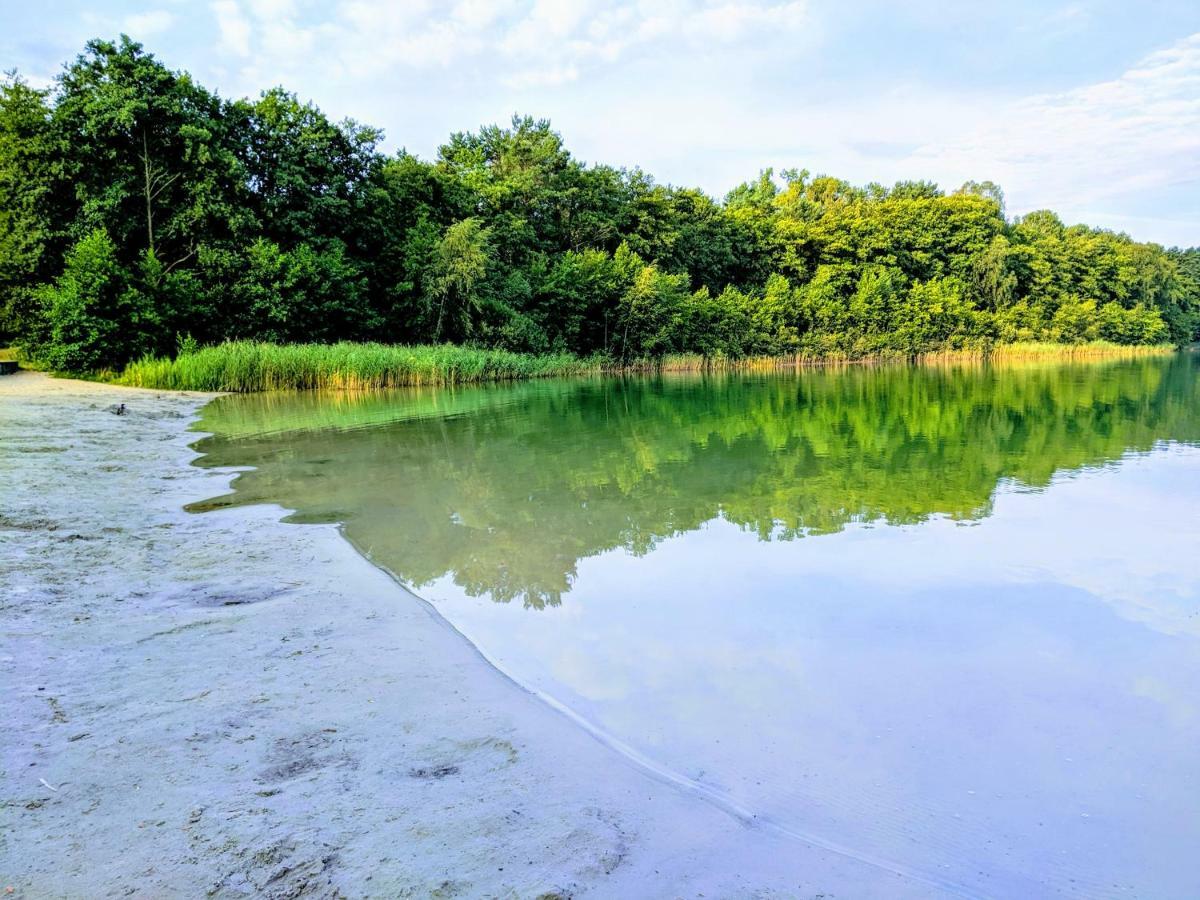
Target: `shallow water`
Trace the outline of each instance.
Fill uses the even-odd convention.
[[[234,493],[196,508],[272,501],[294,510],[293,521],[338,521],[358,548],[427,599],[503,671],[565,708],[631,755],[737,813],[804,838],[973,895],[1200,897],[1200,574],[1200,382],[1195,355],[1162,359],[1087,364],[821,370],[775,375],[578,380],[360,395],[263,395],[220,398],[205,409],[202,465],[255,466],[236,480]]]

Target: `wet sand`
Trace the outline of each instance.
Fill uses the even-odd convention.
[[[503,676],[427,606],[357,554],[332,525],[283,525],[279,508],[255,507],[188,515],[183,505],[226,492],[231,473],[192,466],[190,423],[208,396],[124,389],[24,373],[0,378],[0,683],[6,727],[0,783],[0,890],[12,886],[11,897],[803,897],[935,897],[939,889],[849,855],[822,849],[734,816],[645,771]],[[109,410],[124,401],[127,416]]]

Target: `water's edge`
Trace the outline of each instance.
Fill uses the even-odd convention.
[[[767,817],[758,815],[715,789],[679,773],[641,753],[552,696],[524,682],[505,670],[437,609],[437,605],[417,593],[389,568],[373,559],[346,534],[343,526],[338,524],[338,533],[363,559],[387,575],[403,592],[417,601],[442,626],[455,634],[483,661],[502,678],[534,697],[584,731],[606,748],[614,752],[632,766],[659,781],[704,801],[730,816],[746,827],[763,829],[875,867],[919,883],[963,897],[976,897],[961,885],[932,877],[925,873],[820,837],[814,834],[780,824]]]
[[[440,626],[456,636],[473,655],[504,680],[537,700],[615,754],[631,767],[661,783],[702,801],[729,816],[746,828],[762,830],[815,847],[950,894],[968,898],[977,896],[961,885],[786,825],[755,813],[713,788],[659,763],[622,741],[554,697],[519,679],[504,669],[438,610],[437,605],[419,594],[396,573],[374,558],[348,536],[341,522],[335,527],[341,539],[372,567],[384,573],[403,594],[412,599]],[[207,454],[196,448],[199,443],[215,433],[194,428],[203,419],[200,405],[188,430],[197,436],[187,447],[196,454],[189,464],[198,467]],[[207,470],[229,475],[228,493],[237,493],[233,483],[239,473],[254,470],[253,466],[207,467]],[[298,511],[277,503],[256,505],[274,506],[283,512],[282,519]],[[306,527],[309,523],[293,523],[289,527]]]

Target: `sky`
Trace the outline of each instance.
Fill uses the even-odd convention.
[[[1009,215],[1050,207],[1066,220],[1102,226],[1168,245],[1200,245],[1200,3],[1195,0],[1014,0],[980,3],[963,0],[448,0],[156,0],[150,3],[58,0],[46,5],[0,0],[0,69],[17,69],[34,84],[48,84],[89,38],[128,33],[173,69],[184,69],[224,96],[252,96],[280,84],[339,119],[350,117],[386,130],[385,148],[432,158],[450,133],[508,121],[515,112],[550,119],[577,159],[645,169],[661,182],[700,187],[718,197],[764,168],[803,168],[857,182],[930,179],[951,190],[968,179],[997,181],[1005,190]]]

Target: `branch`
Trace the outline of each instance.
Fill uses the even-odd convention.
[[[170,273],[174,268],[192,258],[197,252],[196,247],[193,245],[185,255],[169,265],[164,270],[164,275]]]
[[[181,176],[179,172],[164,181],[158,181],[162,176],[162,172],[153,176],[151,183],[153,189],[150,195],[151,199],[155,199],[175,181]]]

